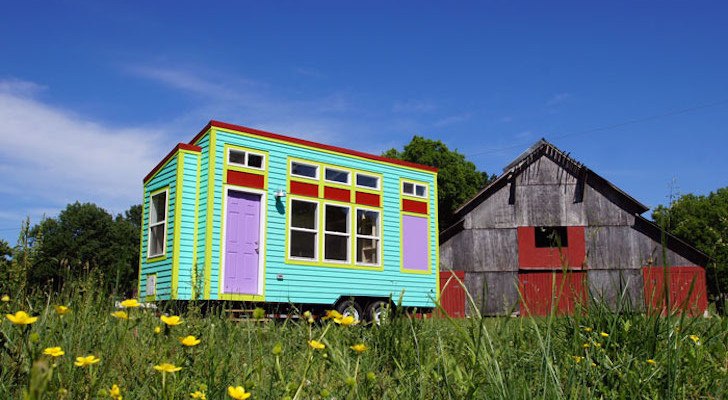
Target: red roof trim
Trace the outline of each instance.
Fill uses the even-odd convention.
[[[165,158],[152,169],[150,173],[145,176],[142,183],[147,183],[147,181],[153,177],[164,164],[180,150],[185,150],[197,152],[201,152],[201,147],[189,144],[183,143],[179,143]]]
[[[327,145],[315,142],[283,135],[260,130],[243,126],[231,124],[214,120],[212,120],[189,142],[193,144],[203,136],[211,127],[215,127],[248,133],[259,136],[322,149],[388,163],[399,165],[432,172],[437,172],[438,168],[410,162],[406,161],[388,158],[341,147]]]

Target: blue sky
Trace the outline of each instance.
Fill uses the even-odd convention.
[[[44,215],[54,216],[71,201],[93,202],[116,214],[141,201],[141,178],[178,142],[187,141],[212,118],[378,154],[391,147],[401,148],[416,134],[439,140],[467,155],[481,169],[495,174],[534,142],[543,136],[648,206],[667,203],[670,192],[706,194],[728,184],[728,23],[728,6],[719,2],[686,1],[646,2],[439,2],[186,2],[25,1],[4,3],[0,17],[0,236],[14,244],[22,218],[29,216],[34,224]]]

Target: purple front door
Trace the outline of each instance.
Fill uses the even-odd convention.
[[[226,209],[226,225],[224,281],[223,293],[244,294],[258,294],[259,264],[260,218],[260,195],[230,190],[228,193]]]

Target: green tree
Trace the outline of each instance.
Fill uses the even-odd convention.
[[[707,268],[707,281],[709,294],[714,299],[728,292],[728,186],[704,196],[690,194],[684,195],[668,207],[660,205],[654,211],[652,215],[653,220],[670,232],[686,241],[708,255],[711,259]]]
[[[439,168],[437,181],[438,189],[438,216],[440,229],[446,229],[453,221],[453,212],[494,179],[495,175],[490,176],[485,172],[478,171],[474,163],[466,159],[464,155],[455,150],[450,150],[441,140],[433,140],[418,136],[414,136],[409,144],[404,147],[403,152],[393,148],[383,153],[384,157],[393,158]]]

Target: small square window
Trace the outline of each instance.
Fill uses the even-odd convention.
[[[415,188],[415,195],[419,197],[426,197],[426,187],[423,185],[416,185]]]
[[[296,162],[291,162],[291,173],[292,175],[304,177],[316,179],[318,178],[318,167],[314,165],[307,164]]]
[[[402,190],[404,194],[414,195],[414,184],[412,183],[407,182],[403,182],[403,186]]]
[[[238,150],[230,149],[228,157],[228,163],[233,164],[242,165],[240,166],[245,166],[245,162],[246,152]]]
[[[263,167],[263,156],[258,154],[248,153],[247,167],[248,166],[252,168],[259,168],[259,169]]]
[[[379,178],[375,176],[368,175],[362,174],[356,174],[356,185],[362,187],[377,189],[379,188]]]
[[[156,274],[150,274],[148,275],[147,275],[145,292],[146,296],[152,296],[156,294]]]
[[[350,172],[331,168],[325,168],[325,178],[327,181],[339,183],[348,184],[349,182],[349,173]]]
[[[540,227],[535,227],[535,246],[538,248],[545,248],[568,247],[568,241],[567,228],[563,226],[542,226]]]

